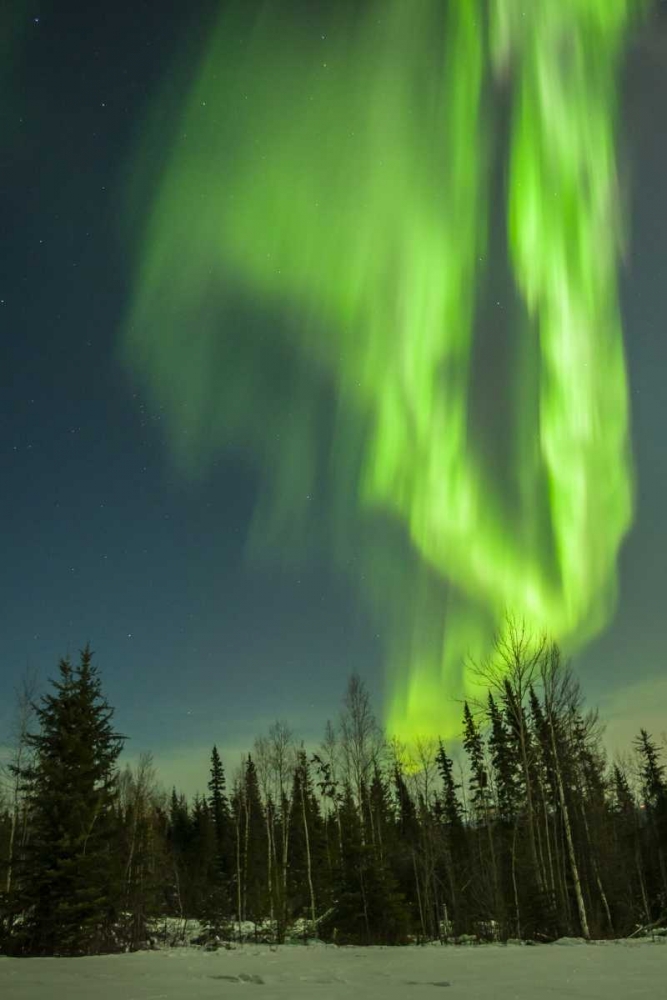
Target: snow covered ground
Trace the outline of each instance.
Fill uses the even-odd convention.
[[[544,946],[490,945],[475,947],[434,946],[395,948],[337,947],[318,944],[281,946],[247,945],[211,953],[190,947],[121,955],[73,959],[57,958],[29,959],[0,958],[0,997],[5,1000],[198,1000],[255,997],[259,1000],[430,1000],[490,1000],[634,1000],[667,997],[667,939],[652,941],[610,942],[588,945],[571,940]]]

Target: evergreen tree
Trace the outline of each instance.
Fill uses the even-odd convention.
[[[374,842],[381,861],[390,863],[396,852],[396,828],[392,810],[390,791],[385,777],[375,761],[373,769],[373,774],[369,791],[369,806],[372,816],[371,828],[373,832]]]
[[[330,876],[327,864],[324,824],[318,802],[314,794],[309,765],[303,748],[298,751],[293,779],[290,819],[288,889],[289,897],[289,909],[292,919],[301,917],[307,919],[315,931],[317,918],[321,913],[330,893]]]
[[[443,743],[440,740],[436,757],[438,772],[442,780],[444,793],[442,815],[444,821],[451,831],[453,835],[460,839],[460,834],[463,829],[462,808],[457,792],[460,787],[455,781],[453,774],[453,761],[446,753]]]
[[[214,745],[212,750],[211,759],[210,776],[208,784],[209,794],[208,803],[216,841],[216,857],[220,870],[227,875],[229,871],[230,826],[230,815],[229,804],[225,790],[226,785],[223,766],[216,746]]]
[[[131,951],[144,947],[150,936],[150,922],[163,913],[166,900],[165,881],[167,866],[167,817],[159,807],[155,785],[155,775],[150,754],[142,754],[136,770],[127,766],[120,776],[119,787],[120,791],[117,812],[117,850],[121,860],[122,876],[122,916],[123,940]]]
[[[195,794],[193,801],[191,815],[191,834],[189,840],[188,860],[187,867],[193,906],[193,915],[206,926],[209,917],[208,896],[210,874],[215,865],[216,851],[215,833],[207,799],[203,795]]]
[[[194,915],[194,909],[187,863],[192,831],[192,826],[187,801],[183,794],[179,795],[173,787],[170,799],[169,808],[167,840],[170,856],[170,868],[166,892],[170,915],[176,915],[182,918]]]
[[[614,798],[613,802],[615,814],[619,817],[631,820],[633,826],[636,815],[636,803],[629,784],[627,776],[617,763],[613,766],[612,781],[614,793]]]
[[[478,725],[473,717],[467,702],[464,702],[464,732],[463,745],[470,762],[470,795],[472,824],[469,832],[470,856],[476,857],[471,872],[472,883],[470,895],[474,898],[480,932],[488,937],[495,938],[498,934],[498,928],[505,918],[502,896],[499,890],[495,837],[492,816],[492,800],[482,734]]]
[[[529,698],[532,741],[535,750],[531,771],[535,781],[536,809],[541,851],[544,861],[545,877],[544,910],[552,912],[555,937],[570,932],[569,902],[563,872],[563,855],[559,849],[561,808],[559,793],[558,773],[567,767],[567,761],[559,762],[554,756],[551,727],[553,727],[555,745],[563,747],[560,720],[552,714],[550,725],[533,685],[529,689]]]
[[[512,750],[509,734],[501,713],[492,694],[488,695],[488,716],[491,727],[489,738],[489,747],[496,788],[497,811],[501,820],[507,824],[513,823],[520,806],[519,789],[518,764],[516,756]]]
[[[638,809],[625,772],[616,763],[613,767],[611,785],[613,794],[610,804],[613,818],[614,838],[617,859],[613,866],[613,870],[619,881],[616,909],[619,914],[617,925],[634,928],[651,922],[651,912],[648,898],[638,821]]]
[[[399,890],[406,901],[410,918],[410,927],[423,926],[423,917],[419,892],[419,882],[416,855],[420,834],[420,830],[416,807],[408,788],[400,765],[396,760],[393,770],[393,790],[395,799],[397,848],[393,864]]]
[[[336,779],[332,760],[325,760],[317,754],[312,754],[311,763],[315,765],[317,779],[315,784],[319,792],[322,819],[324,862],[326,866],[326,875],[321,892],[321,906],[327,916],[324,919],[324,932],[322,917],[318,923],[318,936],[327,935],[331,936],[332,926],[330,919],[327,925],[327,918],[335,914],[337,897],[342,883],[344,858],[343,853],[343,840],[341,816],[343,797],[340,791],[340,783]],[[326,731],[331,734],[330,722]]]
[[[343,845],[342,862],[335,881],[333,907],[320,924],[320,934],[326,940],[332,940],[340,944],[406,944],[409,925],[409,914],[396,880],[388,865],[381,862],[377,848],[363,837],[360,813],[350,783],[345,785],[340,806],[340,819]]]
[[[572,796],[577,842],[577,852],[582,870],[582,879],[586,888],[588,919],[593,935],[598,937],[606,933],[614,936],[615,930],[609,895],[612,871],[612,840],[609,834],[611,815],[607,799],[606,759],[601,746],[601,736],[596,713],[583,714],[578,704],[570,704],[569,709],[571,767],[576,783],[576,795]]]
[[[447,755],[443,743],[439,741],[436,756],[436,766],[442,782],[442,799],[436,803],[436,816],[439,821],[442,834],[442,861],[444,869],[441,873],[442,882],[449,888],[445,895],[448,906],[448,917],[452,924],[456,933],[463,933],[466,924],[467,912],[465,893],[462,887],[468,883],[468,859],[462,807],[457,794],[460,786],[455,780],[453,772],[453,760]]]
[[[251,920],[257,925],[267,913],[268,907],[267,833],[257,774],[252,756],[248,754],[245,765],[242,782],[232,800],[233,819],[235,831],[238,875],[239,880],[235,899],[238,921]]]
[[[225,791],[225,778],[223,766],[216,745],[212,750],[209,783],[208,813],[213,841],[213,849],[210,856],[211,863],[208,869],[206,887],[201,910],[205,931],[209,938],[220,939],[225,935],[231,913],[230,894],[232,883],[232,839],[231,818],[229,804]]]
[[[0,789],[0,952],[2,948],[3,941],[10,933],[10,893],[7,888],[8,875],[10,868],[10,858],[13,853],[11,845],[12,833],[12,812]]]
[[[117,846],[115,837],[116,765],[123,739],[112,727],[113,710],[104,698],[88,645],[81,653],[79,665],[74,669],[67,658],[59,663],[59,680],[52,682],[55,694],[47,694],[35,708],[39,732],[28,735],[28,744],[34,753],[34,761],[23,775],[30,816],[30,839],[21,863],[19,898],[23,921],[13,943],[23,953],[39,955],[68,954],[89,954],[115,948],[114,925],[117,920],[121,889]]]
[[[521,804],[519,764],[504,717],[491,692],[489,692],[487,714],[490,725],[488,740],[495,794],[495,810],[497,818],[497,857],[499,890],[504,901],[502,912],[504,922],[502,931],[503,937],[521,935],[521,909],[517,871],[517,862],[519,841],[518,830]]]
[[[649,893],[652,899],[653,912],[657,917],[667,913],[667,782],[665,778],[666,766],[660,763],[660,751],[645,729],[641,729],[640,734],[635,743],[641,762],[641,788],[647,828],[647,840],[650,846],[646,856],[655,858],[655,863],[649,867]]]
[[[471,774],[470,786],[471,798],[474,819],[478,821],[484,821],[487,817],[489,806],[488,776],[485,761],[482,736],[466,701],[464,705],[464,729],[463,746],[469,758]]]
[[[154,918],[164,913],[200,919],[209,937],[223,935],[232,917],[259,923],[270,917],[278,940],[283,940],[290,921],[305,919],[325,939],[358,944],[388,944],[455,934],[552,937],[561,934],[621,936],[655,924],[667,914],[667,769],[657,743],[642,729],[636,742],[641,782],[636,799],[621,767],[607,768],[594,712],[583,713],[576,683],[549,646],[540,667],[540,698],[530,682],[516,689],[501,676],[490,697],[485,731],[464,705],[464,748],[470,762],[470,810],[465,821],[453,764],[443,745],[421,749],[421,771],[406,777],[397,756],[392,769],[384,771],[379,753],[364,756],[368,703],[358,702],[358,729],[350,728],[345,769],[338,782],[336,746],[328,733],[321,756],[315,755],[317,796],[306,752],[295,748],[285,727],[278,729],[265,757],[258,756],[260,784],[254,760],[247,756],[229,802],[221,759],[213,747],[207,796],[195,796],[192,806],[175,790],[164,800],[155,786],[149,754],[119,775],[116,767],[122,739],[116,732],[87,648],[76,668],[63,659],[53,691],[34,707],[39,732],[26,735],[21,765],[14,764],[15,795],[0,804],[0,948],[22,954],[88,954],[121,946],[143,947]],[[442,780],[436,792],[431,781],[434,768]]]
[[[641,768],[642,792],[646,808],[652,810],[656,816],[661,815],[667,806],[667,779],[665,778],[666,766],[660,763],[661,753],[655,742],[645,729],[641,729],[635,744],[640,756]]]

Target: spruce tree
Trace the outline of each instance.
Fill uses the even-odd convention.
[[[642,792],[646,808],[652,810],[656,815],[660,815],[667,806],[667,779],[665,775],[667,767],[660,763],[661,753],[655,742],[645,729],[641,729],[635,744],[640,756],[641,766]]]
[[[229,803],[225,792],[226,787],[224,771],[221,759],[215,744],[212,749],[211,758],[210,777],[208,782],[209,796],[208,802],[215,835],[217,860],[221,871],[226,874],[229,868],[230,826],[230,818]]]
[[[2,951],[5,938],[9,937],[10,927],[10,894],[7,890],[8,878],[10,867],[10,858],[13,852],[11,847],[12,833],[12,813],[8,803],[2,796],[2,792],[0,788],[0,951]]]
[[[470,710],[469,705],[464,702],[464,729],[463,746],[468,756],[471,776],[469,785],[472,823],[469,829],[469,838],[471,842],[471,855],[477,855],[471,869],[472,884],[470,893],[478,916],[478,925],[483,936],[495,938],[504,918],[504,910],[502,896],[499,890],[499,875],[496,854],[495,836],[492,819],[492,799],[483,739],[479,727]]]
[[[209,906],[210,874],[215,865],[216,851],[215,833],[208,803],[204,796],[196,794],[193,800],[191,815],[191,832],[188,845],[187,862],[188,884],[192,902],[192,913],[206,928],[209,920]]]
[[[490,753],[495,792],[495,805],[497,817],[497,844],[498,882],[504,902],[503,911],[504,926],[502,930],[503,936],[521,935],[521,912],[517,871],[517,861],[519,842],[518,829],[521,804],[519,766],[517,757],[513,750],[507,725],[493,695],[489,691],[487,714],[491,729],[488,739],[488,748]]]
[[[388,861],[395,856],[396,846],[396,833],[389,788],[386,780],[376,761],[373,767],[373,775],[369,791],[369,806],[372,820],[371,827],[374,837],[374,842],[382,862]]]
[[[314,794],[309,764],[305,751],[301,748],[297,753],[293,779],[290,819],[288,887],[288,903],[291,918],[305,918],[309,923],[312,934],[316,929],[316,920],[323,910],[325,902],[330,902],[330,890],[331,878],[327,862],[325,831],[319,804]]]
[[[404,899],[393,873],[387,863],[382,863],[376,846],[364,840],[359,809],[350,784],[346,782],[340,804],[340,818],[342,842],[342,862],[335,879],[333,906],[321,923],[319,928],[322,938],[342,944],[401,944],[407,942],[409,915]]]
[[[436,765],[443,784],[443,808],[442,813],[444,821],[450,828],[454,832],[458,835],[463,828],[462,809],[457,793],[460,785],[456,783],[453,774],[453,761],[446,753],[443,743],[440,740],[436,757]]]
[[[485,762],[482,736],[466,701],[464,705],[464,729],[463,746],[469,758],[471,774],[470,787],[473,816],[476,821],[486,820],[489,806],[488,777]]]
[[[667,781],[665,777],[666,766],[660,763],[661,752],[652,738],[645,729],[641,729],[635,744],[641,763],[641,789],[647,823],[647,839],[649,846],[648,856],[655,858],[656,863],[649,870],[650,885],[649,890],[653,900],[653,909],[657,917],[667,913]]]
[[[520,802],[518,762],[512,747],[509,733],[501,712],[490,692],[488,698],[488,716],[491,728],[488,742],[495,779],[498,815],[505,824],[512,824],[519,810]]]
[[[406,783],[405,777],[398,762],[396,762],[393,771],[393,787],[396,810],[397,849],[394,863],[394,869],[400,890],[407,901],[411,911],[411,922],[413,922],[419,910],[418,887],[416,875],[415,854],[419,838],[419,824],[415,805]]]
[[[170,856],[170,871],[168,885],[166,891],[170,915],[176,915],[182,918],[192,916],[194,912],[188,868],[188,856],[192,833],[192,826],[186,798],[173,787],[169,807],[167,839]]]
[[[612,771],[612,787],[613,793],[610,805],[613,822],[614,843],[617,859],[613,869],[619,883],[616,905],[622,916],[622,925],[634,929],[639,925],[651,923],[650,905],[647,892],[638,821],[638,808],[626,774],[619,765],[615,764]]]
[[[222,938],[225,934],[231,911],[230,899],[232,856],[231,818],[228,799],[225,793],[225,778],[223,766],[216,745],[212,749],[209,783],[208,813],[213,836],[214,846],[208,871],[206,889],[202,907],[202,918],[207,935],[212,938]]]
[[[435,759],[438,772],[442,781],[443,789],[442,799],[438,801],[436,808],[436,816],[440,823],[442,834],[442,857],[444,864],[442,875],[443,884],[447,884],[450,891],[445,894],[448,902],[448,914],[453,923],[456,934],[462,932],[466,922],[466,902],[464,892],[461,887],[467,883],[468,857],[462,807],[457,793],[460,786],[455,780],[453,772],[453,760],[447,755],[443,742],[439,741]]]
[[[19,896],[23,919],[15,941],[20,952],[36,955],[91,954],[115,948],[114,930],[121,894],[121,875],[117,862],[115,810],[117,791],[117,761],[124,738],[114,731],[111,722],[113,711],[103,696],[97,670],[92,664],[92,652],[87,645],[76,668],[66,658],[59,663],[59,680],[51,682],[56,693],[45,695],[35,709],[40,732],[28,734],[27,743],[34,753],[34,761],[23,773],[30,817],[30,837],[21,866]]]
[[[236,847],[238,854],[238,873],[240,880],[236,894],[238,921],[251,920],[257,925],[268,911],[268,877],[266,824],[256,768],[252,756],[247,754],[242,783],[232,801],[233,817],[236,836]]]

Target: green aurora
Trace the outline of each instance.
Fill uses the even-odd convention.
[[[482,657],[507,611],[573,649],[604,628],[614,608],[617,554],[633,517],[628,398],[616,275],[621,246],[615,131],[618,81],[624,47],[639,6],[635,0],[372,0],[332,3],[317,19],[290,0],[261,6],[245,3],[220,17],[176,117],[159,105],[136,166],[139,174],[168,143],[152,188],[122,351],[168,413],[174,460],[188,475],[204,475],[212,457],[234,447],[254,456],[262,483],[249,549],[296,561],[325,553],[359,585],[384,634],[387,671],[385,723],[400,739],[457,733],[461,698],[474,683],[468,660]],[[506,254],[516,287],[507,327],[483,335],[500,338],[508,377],[498,409],[504,443],[497,454],[472,430],[477,399],[496,390],[474,365],[494,215],[490,177],[500,148],[506,167]],[[132,215],[147,211],[138,183],[129,202]],[[503,140],[498,107],[512,108]]]

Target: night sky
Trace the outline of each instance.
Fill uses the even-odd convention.
[[[246,542],[260,486],[259,474],[239,448],[213,455],[203,476],[188,479],[171,459],[167,414],[119,351],[137,255],[138,228],[128,224],[123,205],[152,100],[171,74],[173,94],[186,84],[220,8],[218,2],[116,2],[111,4],[47,3],[16,5],[3,38],[0,100],[2,245],[0,249],[0,415],[2,559],[0,589],[0,741],[7,732],[13,715],[13,689],[27,665],[53,677],[58,659],[91,641],[119,730],[129,736],[126,755],[152,750],[164,781],[191,791],[203,787],[210,748],[215,741],[231,765],[275,719],[285,719],[307,743],[320,739],[326,718],[335,718],[349,672],[362,674],[380,710],[383,672],[383,629],[345,577],[322,555],[303,566],[246,560]],[[620,597],[613,621],[573,660],[590,703],[600,703],[612,746],[622,749],[641,725],[658,735],[667,728],[667,520],[667,449],[664,436],[667,411],[667,235],[667,137],[663,125],[667,75],[667,5],[661,3],[629,49],[623,82],[619,153],[629,234],[620,280],[631,405],[632,444],[637,481],[634,524],[620,552]],[[302,29],[317,41],[321,5],[312,5]],[[270,325],[269,310],[258,300],[250,323]],[[280,393],[280,371],[264,373]]]

